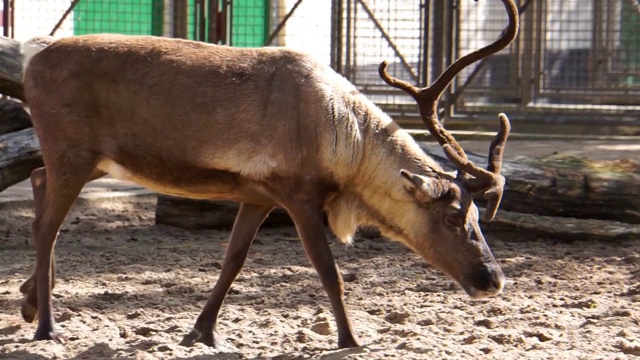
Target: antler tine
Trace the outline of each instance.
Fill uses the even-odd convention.
[[[489,151],[488,164],[487,170],[495,174],[500,174],[502,165],[502,158],[505,147],[505,145],[511,129],[509,120],[506,114],[502,113],[498,115],[500,122],[500,129],[498,133],[492,141],[490,147]]]
[[[463,56],[452,63],[436,80],[432,85],[426,88],[419,88],[405,81],[390,76],[387,72],[388,62],[384,60],[379,67],[379,75],[390,86],[403,90],[412,96],[418,103],[422,119],[430,133],[434,136],[440,145],[450,144],[453,150],[457,152],[459,158],[466,159],[462,163],[467,163],[465,152],[455,139],[442,126],[437,117],[437,106],[439,98],[454,77],[465,68],[478,60],[489,56],[505,48],[516,38],[519,27],[519,16],[517,6],[513,0],[501,0],[507,11],[509,19],[509,25],[496,41],[480,49]]]
[[[465,156],[461,156],[457,150],[450,144],[441,145],[449,160],[460,170],[475,177],[464,181],[465,188],[472,193],[483,192],[487,202],[484,218],[485,221],[491,221],[495,216],[500,204],[504,189],[505,179],[500,173],[502,165],[502,159],[505,147],[510,131],[510,123],[505,113],[499,114],[500,126],[500,130],[492,141],[489,152],[488,165],[486,170],[479,167],[468,160]]]
[[[490,146],[487,170],[492,173],[493,180],[492,183],[484,193],[487,203],[484,219],[487,221],[493,220],[499,207],[503,194],[505,181],[504,177],[500,174],[502,166],[502,160],[506,142],[510,133],[510,123],[508,117],[503,112],[498,115],[500,122],[500,130],[492,141]]]
[[[464,153],[460,154],[456,148],[450,144],[444,144],[442,147],[447,157],[458,169],[475,177],[477,179],[470,179],[470,181],[477,182],[477,185],[470,183],[468,187],[471,192],[481,191],[476,189],[487,188],[487,183],[486,179],[492,179],[496,175],[470,162]]]
[[[421,89],[407,82],[391,76],[386,70],[389,64],[387,61],[383,61],[379,66],[378,71],[380,76],[387,84],[391,86],[402,90],[406,92],[415,98],[419,93]]]
[[[416,99],[423,121],[430,132],[442,147],[449,160],[459,169],[459,180],[464,182],[465,189],[473,193],[482,191],[488,202],[484,220],[489,221],[494,218],[502,197],[505,180],[500,174],[504,149],[510,130],[510,123],[505,114],[499,114],[500,129],[490,146],[488,165],[486,170],[469,161],[463,149],[455,139],[441,124],[437,116],[437,106],[439,98],[456,75],[476,61],[489,56],[507,47],[517,37],[519,26],[519,13],[514,0],[501,0],[508,14],[509,23],[506,29],[496,41],[482,48],[463,56],[452,63],[435,81],[432,85],[426,88],[419,88],[405,81],[390,76],[387,72],[388,62],[384,61],[379,66],[379,75],[388,85],[403,90]],[[464,176],[465,172],[475,178],[468,179]]]

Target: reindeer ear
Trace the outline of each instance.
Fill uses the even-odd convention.
[[[411,173],[410,171],[402,169],[400,172],[402,184],[407,192],[421,202],[430,202],[439,198],[442,193],[441,188],[435,178],[428,177]]]

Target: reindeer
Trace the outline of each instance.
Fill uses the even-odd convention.
[[[416,99],[424,121],[458,171],[455,177],[422,151],[415,141],[343,77],[306,55],[283,48],[242,49],[183,40],[143,36],[89,35],[61,39],[35,38],[24,43],[24,87],[45,165],[31,173],[35,211],[33,226],[36,259],[34,274],[22,285],[22,316],[28,323],[39,317],[34,339],[64,341],[54,322],[51,296],[54,285],[53,251],[59,228],[85,183],[108,174],[115,178],[133,181],[157,192],[197,199],[226,199],[241,202],[219,278],[192,331],[180,343],[188,346],[198,342],[218,348],[224,344],[216,331],[216,321],[225,296],[242,267],[258,228],[274,207],[282,207],[290,214],[305,250],[328,295],[336,322],[339,348],[359,346],[343,302],[343,282],[324,233],[324,214],[333,233],[347,244],[359,225],[376,225],[384,236],[403,243],[427,262],[452,277],[473,299],[499,294],[506,281],[479,228],[479,213],[471,195],[483,194],[489,199],[484,219],[492,220],[499,206],[505,181],[499,172],[510,125],[506,115],[499,115],[501,128],[490,147],[487,169],[472,164],[454,138],[440,125],[435,111],[439,97],[457,73],[467,66],[508,46],[517,36],[519,17],[513,0],[502,0],[509,17],[509,26],[497,41],[456,61],[429,87],[421,89],[386,74],[386,63],[380,64],[380,75],[388,85],[404,90]]]

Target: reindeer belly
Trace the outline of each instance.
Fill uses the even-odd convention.
[[[157,168],[155,173],[128,167],[108,158],[103,158],[96,167],[116,179],[135,183],[156,192],[165,194],[197,199],[225,199],[243,202],[248,200],[247,192],[251,192],[251,198],[255,197],[252,184],[232,173],[225,171],[213,169],[205,169],[183,167],[179,169],[173,168]]]

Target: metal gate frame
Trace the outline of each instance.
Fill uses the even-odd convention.
[[[584,87],[580,89],[549,85],[545,75],[547,71],[545,61],[545,27],[546,19],[545,6],[546,2],[556,0],[520,0],[521,22],[520,32],[517,40],[511,46],[511,52],[509,56],[510,72],[519,76],[511,78],[508,86],[504,89],[488,88],[471,88],[469,84],[473,77],[464,82],[457,80],[446,99],[445,110],[453,119],[466,119],[481,123],[494,121],[497,113],[505,111],[518,120],[529,122],[593,125],[640,125],[640,104],[637,99],[640,98],[640,87],[616,87],[605,83],[607,77],[618,76],[612,68],[610,41],[615,2],[620,0],[592,0],[594,13],[592,43],[588,60],[589,72]],[[464,94],[485,94],[502,100],[500,102],[488,103],[465,103]],[[456,44],[460,34],[460,22],[454,24],[444,35],[451,34],[452,39],[446,40]],[[490,58],[477,63],[471,75],[479,73]],[[454,0],[449,7],[450,11],[460,11]],[[456,46],[447,50],[457,53]]]
[[[631,1],[634,5],[636,0],[591,0],[594,12],[592,43],[589,58],[592,70],[584,88],[562,88],[545,82],[545,5],[549,0],[517,0],[522,14],[519,38],[510,47],[504,62],[512,75],[503,86],[473,86],[472,80],[484,71],[495,56],[481,61],[474,65],[466,79],[457,79],[444,95],[440,106],[445,118],[494,121],[496,113],[504,111],[517,119],[561,123],[575,122],[581,124],[640,124],[640,83],[624,84],[615,81],[608,83],[606,78],[629,75],[616,67],[612,55],[616,50],[611,47],[612,23],[619,1]],[[415,0],[416,10],[410,15],[415,27],[415,43],[420,49],[419,56],[413,51],[409,60],[393,34],[384,27],[394,17],[387,14],[386,23],[378,18],[372,5],[379,4],[378,0],[332,0],[326,4],[331,6],[330,53],[330,65],[352,82],[366,95],[397,119],[417,119],[418,113],[414,101],[401,91],[385,85],[372,71],[374,59],[368,57],[367,64],[359,63],[357,51],[362,51],[356,29],[365,20],[390,51],[374,61],[396,60],[389,69],[403,72],[398,76],[418,86],[425,86],[442,73],[460,53],[461,29],[460,19],[461,7],[472,0]],[[187,37],[189,23],[193,22],[194,37],[198,40],[230,45],[233,26],[233,0],[193,0],[192,18],[187,19],[188,0],[173,0],[173,18],[171,34],[176,37]],[[297,0],[290,9],[276,18],[269,18],[271,32],[267,34],[265,46],[273,45],[301,4],[308,0]],[[4,5],[4,36],[13,37],[15,0],[2,0]],[[55,33],[67,16],[81,0],[73,0],[50,33]],[[495,101],[468,101],[479,94]],[[640,72],[634,66],[632,75],[640,82]]]

